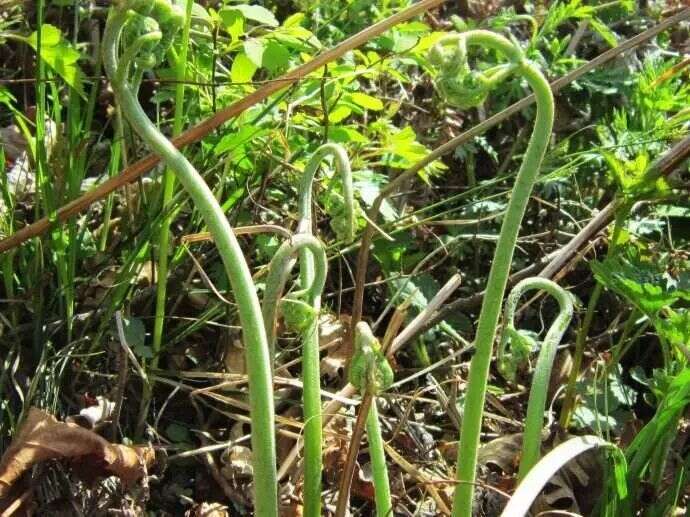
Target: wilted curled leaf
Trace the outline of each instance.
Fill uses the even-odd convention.
[[[31,408],[18,433],[0,461],[0,498],[5,497],[13,484],[25,472],[37,463],[48,460],[69,459],[82,475],[91,479],[98,476],[118,476],[125,484],[134,482],[143,477],[155,458],[155,453],[151,447],[132,447],[116,444],[112,444],[97,434],[74,424],[59,422],[51,415],[37,408]]]

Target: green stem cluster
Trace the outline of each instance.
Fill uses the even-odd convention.
[[[448,60],[458,61],[441,69],[439,90],[453,103],[459,107],[468,107],[482,102],[488,94],[490,89],[509,72],[522,76],[534,91],[537,103],[537,112],[535,126],[514,185],[512,194],[503,222],[489,275],[486,291],[478,322],[475,343],[476,351],[471,362],[458,450],[457,478],[459,483],[455,491],[453,509],[453,515],[457,517],[471,516],[479,441],[490,364],[500,311],[520,226],[550,138],[554,116],[554,106],[552,94],[548,83],[537,67],[526,59],[518,45],[500,35],[484,30],[474,30],[442,39],[431,52],[432,61],[439,61],[439,56],[446,55]],[[509,58],[509,66],[489,75],[470,71],[467,62],[467,48],[475,46],[496,51]],[[450,56],[443,49],[453,44],[456,49]]]
[[[191,164],[156,127],[148,118],[137,99],[136,88],[145,69],[154,67],[160,61],[184,22],[184,15],[167,0],[131,0],[119,2],[109,14],[103,41],[104,65],[122,112],[138,134],[163,160],[175,174],[201,214],[217,246],[236,299],[245,344],[249,381],[250,411],[253,431],[251,435],[254,476],[254,494],[255,514],[263,516],[278,516],[275,454],[274,415],[270,362],[267,339],[258,298],[250,271],[238,242],[226,217],[207,184]],[[122,59],[117,56],[121,38],[126,44]]]
[[[528,290],[543,290],[556,299],[559,305],[559,312],[548,331],[541,345],[530,389],[524,433],[521,460],[517,479],[522,480],[538,460],[540,455],[541,433],[550,377],[557,350],[565,332],[572,319],[574,307],[574,297],[568,292],[550,280],[537,277],[532,277],[523,280],[515,286],[508,297],[504,311],[505,330],[497,354],[500,363],[505,353],[505,349],[509,341],[523,339],[519,334],[514,324],[514,319],[519,300]]]

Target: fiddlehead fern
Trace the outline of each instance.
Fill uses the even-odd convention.
[[[231,227],[211,190],[191,164],[151,122],[138,102],[136,91],[143,72],[159,63],[172,43],[184,20],[182,12],[167,0],[121,0],[110,10],[103,41],[104,65],[123,113],[138,134],[165,162],[173,171],[203,217],[216,243],[237,302],[247,354],[252,431],[251,435],[254,473],[254,492],[255,514],[262,516],[277,516],[277,489],[275,455],[274,416],[270,365],[266,335],[258,299],[249,269]],[[122,57],[117,57],[121,40],[125,47]]]
[[[312,300],[319,298],[325,284],[327,273],[327,258],[323,245],[316,237],[306,234],[296,234],[289,239],[283,242],[271,260],[267,277],[262,310],[271,357],[273,357],[276,337],[275,325],[278,308],[284,304],[280,301],[293,265],[295,256],[307,250],[313,260],[314,274],[309,284],[305,286],[303,290],[293,294],[289,299],[289,306],[295,305],[295,308],[288,308],[290,319],[295,327],[302,328],[309,326],[311,322],[298,317],[296,310],[306,317],[309,312],[305,308],[299,309],[300,305],[305,303],[312,308],[312,312],[318,313],[318,309],[314,309]]]
[[[393,383],[394,374],[382,350],[379,342],[374,336],[369,326],[364,322],[359,322],[356,327],[355,334],[355,347],[350,368],[349,379],[354,386],[359,389],[363,397],[369,396],[373,397],[366,420],[366,427],[372,470],[377,515],[381,517],[392,515],[392,505],[389,480],[382,436],[380,427],[377,407],[375,398],[380,392],[385,390]]]
[[[312,201],[313,185],[317,171],[325,158],[332,155],[337,173],[340,175],[344,201],[344,209],[341,214],[344,220],[343,230],[347,240],[353,240],[356,228],[355,217],[356,212],[353,189],[353,182],[350,161],[344,148],[337,144],[328,143],[318,148],[312,156],[306,166],[300,182],[298,207],[299,211],[299,220],[296,233],[312,233],[313,218],[311,205]]]
[[[552,131],[554,112],[553,97],[548,83],[537,67],[525,58],[519,46],[503,36],[485,30],[474,30],[442,39],[431,51],[431,60],[439,60],[435,56],[447,54],[444,48],[450,45],[456,48],[452,54],[458,63],[447,63],[440,73],[438,90],[444,95],[450,94],[449,100],[461,107],[469,107],[483,101],[486,97],[486,88],[494,86],[510,72],[524,77],[534,91],[537,104],[537,114],[534,129],[517,176],[502,225],[490,271],[485,295],[478,322],[475,341],[476,351],[471,362],[460,436],[457,475],[459,483],[455,491],[453,513],[457,517],[471,516],[477,457],[489,368],[500,310],[511,265],[518,232]],[[472,73],[467,62],[467,51],[472,45],[494,50],[508,58],[509,64],[504,68],[496,69],[483,78]],[[460,93],[466,85],[468,94]]]
[[[306,517],[320,517],[321,511],[322,429],[318,320],[311,331],[305,335],[303,346],[303,373],[304,395],[303,400],[305,424],[304,434],[305,438],[304,510]],[[344,148],[336,144],[325,144],[317,149],[306,166],[300,183],[299,196],[299,220],[296,234],[311,234],[313,225],[312,218],[312,199],[313,185],[316,173],[325,158],[332,155],[336,171],[340,175],[344,201],[342,210],[332,217],[331,224],[337,231],[341,226],[347,239],[352,241],[355,231],[355,206],[352,175],[350,161]],[[300,276],[302,285],[309,285],[315,281],[314,256],[307,249],[300,252]],[[309,300],[317,315],[321,303],[320,292]]]
[[[515,68],[515,64],[499,65],[484,71],[472,70],[469,65],[467,54],[467,38],[462,34],[457,35],[453,34],[441,39],[429,52],[429,60],[438,70],[438,74],[435,79],[435,85],[442,97],[452,106],[462,109],[466,109],[478,106],[484,102],[491,91],[507,77]]]
[[[514,319],[519,299],[529,290],[543,290],[556,299],[559,305],[559,312],[548,331],[541,345],[531,384],[523,440],[523,444],[518,479],[521,481],[539,459],[541,440],[541,433],[548,389],[553,364],[558,346],[573,316],[574,297],[567,291],[548,279],[534,277],[523,280],[514,286],[507,299],[504,310],[504,332],[497,352],[499,367],[505,363],[506,348],[509,343],[521,346],[521,340],[531,341],[516,329]]]
[[[347,240],[354,238],[355,226],[355,206],[351,168],[347,154],[342,146],[335,144],[325,144],[317,149],[308,162],[300,181],[298,206],[299,218],[295,235],[291,242],[283,243],[271,262],[263,304],[263,312],[272,357],[274,356],[276,311],[280,308],[286,325],[301,335],[303,350],[302,359],[304,434],[304,514],[308,517],[317,517],[321,515],[322,435],[318,317],[321,305],[320,297],[324,286],[327,270],[327,259],[322,245],[312,234],[312,195],[315,176],[323,160],[329,156],[333,157],[335,167],[341,178],[343,197],[343,210],[331,221],[343,228]],[[300,268],[300,280],[303,290],[280,301],[288,277],[295,263],[294,256],[297,252],[299,256]]]

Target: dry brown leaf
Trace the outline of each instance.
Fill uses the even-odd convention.
[[[235,374],[242,375],[246,374],[245,352],[241,342],[239,340],[233,339],[225,348],[224,360],[226,371],[231,374]]]
[[[320,367],[322,375],[331,380],[338,378],[342,375],[345,369],[348,357],[348,346],[344,339],[346,331],[346,326],[343,318],[339,319],[330,314],[326,314],[320,317],[319,324],[319,331],[320,349],[327,349],[327,353],[321,361]]]
[[[91,478],[103,475],[107,476],[116,475],[126,484],[135,482],[145,476],[147,467],[153,463],[156,455],[151,447],[132,447],[116,444],[112,444],[97,434],[74,424],[59,422],[51,415],[37,408],[31,408],[25,420],[13,441],[0,460],[0,498],[5,497],[14,483],[20,478],[23,473],[39,462],[56,459],[69,459],[81,474]]]
[[[240,445],[236,445],[226,450],[221,456],[221,460],[224,465],[221,470],[226,479],[231,480],[235,480],[238,478],[250,478],[253,476],[252,455],[252,451],[248,447]]]
[[[229,515],[227,508],[219,503],[208,503],[204,502],[192,508],[185,513],[185,517],[228,517]]]
[[[505,474],[512,474],[516,472],[519,463],[522,445],[522,433],[517,433],[499,437],[484,444],[479,448],[477,461],[481,465],[494,465],[501,469]]]

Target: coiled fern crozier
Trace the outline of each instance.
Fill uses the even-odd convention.
[[[551,373],[557,349],[572,319],[574,308],[574,296],[554,282],[545,278],[531,277],[520,281],[511,291],[506,302],[504,312],[504,330],[497,354],[500,370],[506,362],[506,347],[510,343],[514,351],[510,363],[527,354],[533,349],[535,344],[530,337],[520,333],[513,322],[519,299],[524,293],[531,290],[543,290],[556,299],[559,305],[559,312],[548,331],[541,345],[531,384],[526,417],[518,479],[522,481],[526,475],[539,459],[543,418]],[[521,352],[514,353],[521,348],[526,349]]]
[[[363,397],[369,396],[373,397],[366,420],[366,427],[375,497],[376,516],[383,517],[393,514],[393,508],[383,440],[380,425],[376,400],[376,396],[391,386],[394,379],[394,373],[383,352],[380,343],[373,334],[367,322],[358,322],[355,330],[354,349],[349,375],[349,380],[360,392]]]
[[[475,344],[476,350],[471,362],[458,448],[457,485],[454,496],[453,515],[457,517],[469,517],[472,513],[472,507],[477,458],[490,362],[502,303],[518,234],[528,201],[538,174],[552,130],[554,115],[553,97],[548,83],[537,67],[527,60],[518,44],[498,34],[483,30],[472,30],[464,33],[449,35],[440,40],[430,51],[430,60],[440,69],[435,83],[441,95],[452,105],[464,109],[481,104],[497,84],[511,74],[520,75],[527,81],[536,96],[537,110],[535,125],[511,194],[509,203],[503,221],[489,275],[476,333]],[[473,46],[496,51],[508,59],[509,63],[482,72],[471,69],[468,60],[468,49]]]
[[[257,293],[247,264],[231,226],[209,187],[191,164],[156,127],[148,118],[137,99],[137,90],[144,72],[162,62],[184,21],[184,14],[168,0],[118,0],[110,11],[103,40],[103,56],[105,69],[122,112],[133,128],[175,174],[201,214],[216,244],[236,299],[246,351],[252,431],[251,436],[254,478],[254,508],[256,515],[271,517],[278,515],[272,380],[267,339]],[[124,49],[120,57],[119,50],[121,42]]]

